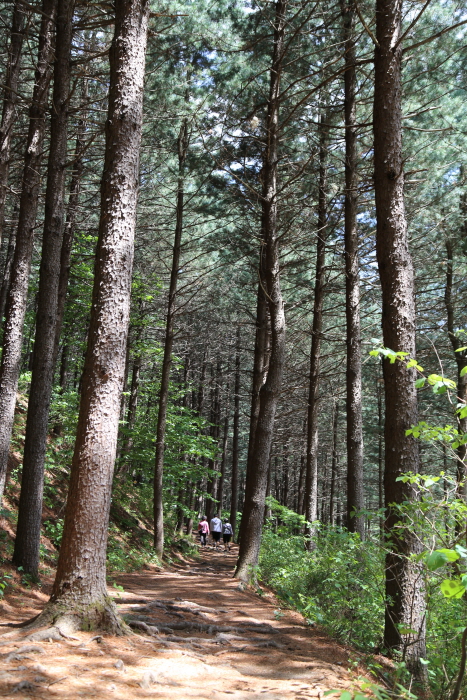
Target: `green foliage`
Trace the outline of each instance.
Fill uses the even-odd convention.
[[[310,620],[319,622],[334,636],[363,650],[372,650],[380,641],[384,617],[383,562],[381,549],[370,542],[362,543],[357,535],[349,533],[344,529],[322,526],[314,539],[315,549],[311,552],[305,551],[305,536],[287,534],[286,529],[276,533],[268,528],[264,534],[260,562],[260,578],[269,584],[286,603],[298,609]]]
[[[0,573],[0,598],[4,596],[5,592],[5,590],[7,587],[12,577],[11,575],[4,573]]]

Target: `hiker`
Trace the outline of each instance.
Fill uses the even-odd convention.
[[[207,517],[204,515],[199,523],[198,530],[200,537],[201,546],[205,548],[207,541],[207,537],[209,533],[209,525],[207,521]]]
[[[224,548],[224,551],[227,552],[227,547],[229,552],[231,548],[231,539],[233,535],[233,529],[230,523],[228,518],[224,518],[224,520],[222,528]]]
[[[222,533],[222,521],[216,514],[212,519],[210,525],[211,534],[213,541],[215,544],[215,549],[218,551],[220,538]]]

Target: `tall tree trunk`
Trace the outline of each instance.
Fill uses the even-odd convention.
[[[346,130],[345,135],[346,152],[345,157],[345,261],[346,283],[346,334],[347,352],[346,383],[347,439],[347,526],[350,532],[358,532],[363,540],[364,532],[364,518],[351,515],[353,510],[361,511],[364,507],[363,466],[363,442],[360,311],[359,270],[357,218],[358,197],[356,111],[356,53],[354,35],[354,19],[355,15],[353,2],[342,0],[341,4],[344,26],[345,65],[344,82],[345,95],[344,104]]]
[[[21,60],[21,54],[27,21],[26,8],[21,0],[15,0],[12,16],[10,41],[6,71],[4,79],[4,95],[0,133],[0,247],[2,242],[5,219],[5,204],[7,191],[10,159],[11,142],[13,133],[13,127],[17,117],[18,88]]]
[[[320,365],[323,306],[325,290],[325,252],[327,231],[327,128],[324,122],[326,118],[322,114],[320,120],[319,183],[318,206],[318,222],[313,314],[310,362],[309,388],[307,414],[306,476],[305,477],[305,513],[309,538],[308,547],[313,547],[311,537],[314,531],[313,524],[317,519],[318,513],[318,394],[320,375]]]
[[[44,228],[41,259],[32,374],[28,405],[19,511],[13,561],[27,573],[37,576],[38,571],[43,492],[44,465],[47,440],[49,411],[56,354],[55,342],[60,260],[64,223],[64,209],[67,149],[67,136],[71,66],[72,20],[75,0],[58,0],[57,11],[54,80],[50,144],[45,201]]]
[[[240,358],[241,342],[240,325],[237,326],[236,349],[235,372],[234,399],[233,434],[232,447],[231,489],[230,520],[233,530],[233,535],[232,539],[236,542],[237,526],[236,528],[238,501],[238,475],[239,453],[239,429],[240,407]]]
[[[284,49],[286,22],[287,0],[277,0],[275,9],[273,51],[270,75],[270,86],[266,122],[266,144],[263,157],[263,194],[262,201],[264,253],[264,267],[260,274],[260,281],[264,280],[271,330],[271,348],[266,379],[259,392],[259,408],[251,454],[247,467],[247,478],[244,508],[242,518],[239,558],[235,574],[237,578],[247,581],[258,564],[264,513],[267,479],[276,410],[281,388],[285,353],[285,317],[280,282],[279,247],[277,220],[277,181],[279,134],[279,105],[280,81]]]
[[[185,117],[181,127],[178,140],[178,151],[179,169],[176,212],[176,223],[172,259],[172,264],[167,312],[163,362],[162,368],[156,436],[156,447],[154,481],[154,548],[157,555],[162,558],[164,547],[163,496],[163,475],[166,423],[172,353],[174,334],[175,307],[183,223],[184,191],[184,168],[189,142],[188,121]]]
[[[222,512],[224,496],[224,491],[225,475],[227,460],[228,430],[229,432],[229,417],[227,413],[224,419],[222,447],[222,453],[220,474],[217,495],[218,502],[217,509],[217,513],[219,517],[222,517]]]
[[[337,446],[338,430],[338,421],[339,405],[337,399],[334,404],[333,419],[333,444],[331,468],[331,481],[330,494],[329,517],[330,525],[335,525],[335,513],[336,491],[337,482],[338,460],[338,450]]]
[[[453,275],[453,257],[454,248],[452,240],[448,237],[445,242],[447,259],[445,293],[445,304],[447,315],[447,329],[457,366],[457,403],[462,403],[467,404],[467,374],[461,375],[462,371],[467,365],[467,357],[465,351],[459,352],[457,350],[465,345],[464,340],[455,334],[454,303],[452,297]],[[466,460],[467,454],[467,445],[459,445],[457,452],[457,470],[458,492],[465,499],[466,492],[465,481],[467,464]],[[463,434],[467,432],[467,418],[457,418],[459,434]]]
[[[25,313],[37,210],[44,136],[46,124],[45,120],[53,54],[54,28],[57,0],[43,0],[41,8],[42,14],[38,53],[38,61],[36,69],[32,102],[29,111],[29,128],[24,163],[18,225],[10,286],[7,298],[6,313],[0,374],[0,503],[3,496],[8,456],[15,410],[16,394],[21,364],[21,354]]]
[[[14,222],[10,231],[2,282],[0,290],[0,324],[1,326],[4,317],[7,297],[10,285],[13,262],[15,250],[17,230]],[[16,215],[13,220],[17,220],[17,215],[18,211],[16,206],[15,211]]]
[[[72,176],[69,187],[69,194],[66,220],[63,232],[60,256],[60,270],[58,284],[55,334],[54,365],[57,357],[64,316],[66,298],[70,272],[72,247],[74,238],[82,178],[84,170],[83,150],[85,145],[85,136],[87,125],[86,103],[88,99],[88,88],[87,79],[84,79],[81,96],[82,109],[84,113],[79,120],[76,137]]]
[[[41,617],[59,624],[62,618],[74,627],[85,625],[117,631],[121,630],[115,607],[106,590],[106,551],[112,479],[116,452],[120,406],[129,318],[138,186],[146,41],[150,5],[146,0],[115,0],[115,33],[110,52],[110,85],[104,170],[101,187],[101,209],[90,325],[75,446],[58,567],[50,601]]]
[[[384,345],[395,351],[404,351],[415,357],[415,312],[413,267],[408,247],[403,188],[404,184],[401,126],[401,70],[402,48],[400,43],[402,0],[376,0],[375,88],[373,117],[376,215],[377,219],[376,248],[382,291],[382,322]],[[397,538],[393,538],[393,550],[386,556],[386,606],[384,644],[387,649],[402,649],[408,668],[422,681],[427,674],[419,659],[426,656],[425,641],[425,591],[419,566],[408,558],[419,551],[418,541],[407,526],[407,530],[399,529]],[[391,506],[417,497],[412,486],[396,480],[401,474],[408,472],[419,473],[419,453],[417,441],[404,433],[417,421],[417,396],[414,384],[414,370],[407,370],[402,362],[384,362],[385,407],[385,480],[386,532],[390,532],[401,517]],[[400,632],[400,625],[416,632],[405,634]]]

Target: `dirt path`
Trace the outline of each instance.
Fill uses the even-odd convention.
[[[280,700],[322,697],[327,689],[354,687],[355,677],[348,670],[349,650],[306,625],[296,612],[278,611],[278,605],[271,594],[261,596],[241,589],[232,577],[235,555],[209,550],[196,562],[183,562],[163,572],[142,572],[116,576],[116,582],[125,589],[118,602],[120,611],[134,623],[158,628],[150,631],[156,636],[138,635],[122,638],[104,636],[96,639],[92,633],[77,633],[78,640],[51,641],[32,643],[19,638],[0,645],[0,696],[8,698],[59,698],[63,700],[90,698],[129,700],[156,697],[162,700]],[[17,610],[16,620],[29,616],[36,606],[23,602],[22,614]],[[13,611],[10,598],[8,613],[10,618]],[[108,588],[114,596],[117,589]]]

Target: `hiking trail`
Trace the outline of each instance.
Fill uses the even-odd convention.
[[[182,559],[171,567],[160,571],[148,570],[114,576],[116,584],[124,589],[116,600],[119,610],[138,634],[120,638],[88,632],[75,633],[76,639],[34,642],[26,639],[27,633],[20,630],[15,638],[0,640],[0,696],[8,698],[59,698],[63,700],[98,697],[102,700],[130,700],[144,698],[158,698],[162,700],[303,700],[323,697],[325,690],[358,688],[357,675],[362,675],[362,669],[348,670],[350,650],[304,622],[302,616],[292,611],[279,609],[280,603],[268,592],[261,596],[241,586],[232,576],[237,550],[235,546],[230,554],[205,549],[197,561]],[[20,622],[39,612],[48,595],[46,591],[7,595],[0,607],[2,621]],[[116,589],[109,586],[109,593],[115,597]],[[0,634],[10,630],[2,625]]]

